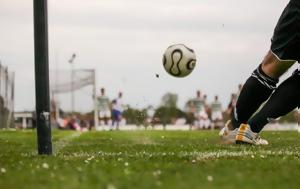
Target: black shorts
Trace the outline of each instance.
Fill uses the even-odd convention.
[[[273,36],[271,40],[271,49],[272,51],[279,59],[284,60],[294,60],[300,62],[300,0],[290,0],[289,4],[287,5],[279,19],[277,24],[275,28]]]

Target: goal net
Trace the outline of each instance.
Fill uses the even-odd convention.
[[[71,96],[70,100],[73,101],[70,103],[74,104],[75,98],[74,100],[73,92],[78,91],[87,86],[92,86],[92,90],[88,98],[92,98],[93,103],[92,104],[92,108],[94,112],[94,124],[98,125],[97,113],[96,98],[95,100],[96,95],[96,91],[95,70],[93,69],[76,69],[72,70],[51,70],[49,74],[50,81],[51,103],[52,112],[54,112],[54,116],[57,122],[60,116],[60,108],[61,110],[60,104],[58,100],[59,96],[69,93]],[[77,111],[72,105],[71,112],[75,112]],[[84,102],[85,100],[80,99]]]

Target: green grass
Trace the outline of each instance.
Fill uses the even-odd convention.
[[[36,151],[36,131],[0,131],[0,189],[27,188],[62,188],[66,189],[89,188],[119,189],[124,188],[169,188],[173,189],[180,188],[255,188],[300,188],[300,157],[299,134],[295,132],[264,132],[263,136],[268,139],[271,145],[263,147],[259,147],[240,145],[221,145],[218,140],[217,132],[203,131],[144,131],[92,132],[84,133],[79,136],[76,132],[66,132],[53,131],[53,140],[55,151],[54,156],[37,156]]]

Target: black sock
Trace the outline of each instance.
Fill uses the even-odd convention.
[[[262,103],[268,99],[276,87],[277,82],[278,84],[278,79],[274,79],[266,75],[263,71],[260,65],[252,74],[248,79],[244,85],[240,94],[238,98],[236,106],[234,110],[234,113],[231,120],[232,120],[232,124],[233,128],[237,128],[239,127],[241,123],[247,123],[250,117],[255,113]]]
[[[261,110],[249,120],[249,124],[253,132],[260,132],[263,128],[270,120],[275,119],[288,113],[298,107],[299,107],[300,103],[300,75],[293,75],[282,83],[279,86],[275,91],[267,102]]]

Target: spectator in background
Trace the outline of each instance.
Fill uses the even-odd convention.
[[[234,112],[234,110],[237,100],[237,96],[234,92],[233,94],[232,92],[230,101],[227,107],[227,111],[226,111],[227,113],[230,117],[233,116]]]
[[[185,105],[186,119],[187,124],[189,124],[189,130],[192,130],[193,127],[195,122],[195,108],[193,104],[193,100],[191,99],[187,101]]]
[[[97,98],[99,114],[98,116],[99,116],[100,125],[107,125],[110,118],[111,117],[110,104],[109,98],[105,95],[105,90],[106,89],[102,88],[100,90],[100,96],[98,97]]]
[[[67,130],[72,130],[81,131],[81,128],[78,122],[78,120],[76,116],[77,115],[71,115],[73,116],[68,115],[64,117],[58,119],[58,129]]]
[[[209,128],[210,124],[210,121],[208,115],[206,111],[206,98],[204,95],[203,98],[199,89],[196,93],[196,98],[195,98],[191,100],[191,104],[192,108],[194,111],[195,122],[194,125],[200,129],[202,129]]]
[[[200,123],[200,129],[209,129],[211,126],[210,114],[210,110],[209,106],[207,102],[207,96],[205,93],[203,96],[204,110],[201,114],[201,119],[199,125]]]
[[[207,95],[205,94],[204,93],[203,98],[204,104],[208,103],[207,102]]]
[[[223,117],[222,112],[223,114],[222,110],[223,112],[222,107],[222,105],[218,98],[218,95],[215,95],[214,101],[212,102],[210,106],[211,110],[211,114],[212,126],[213,128],[216,127],[218,122],[223,121]]]
[[[122,92],[119,92],[118,97],[112,101],[112,124],[110,130],[113,130],[115,128],[117,130],[119,130],[119,126],[122,118],[123,105],[122,98],[123,95]]]

